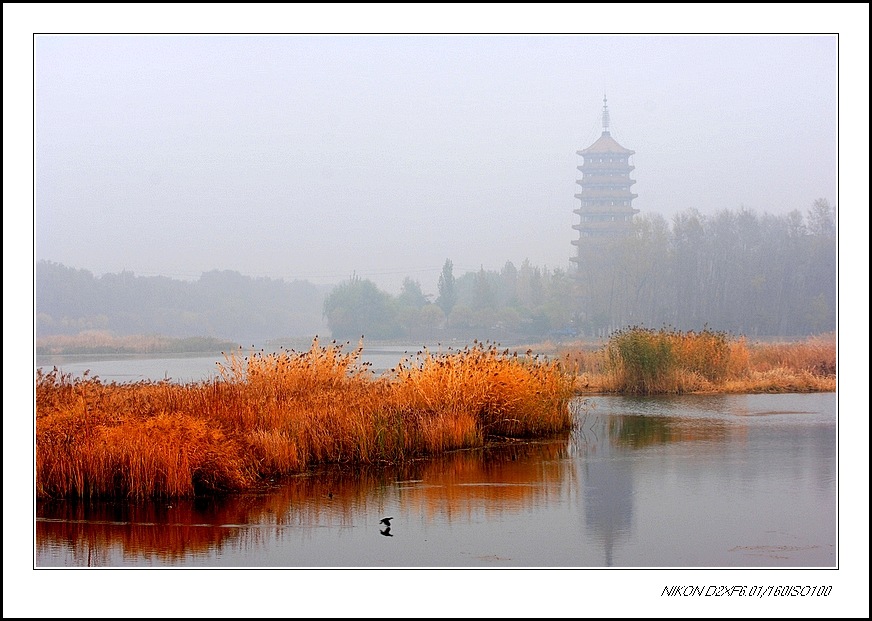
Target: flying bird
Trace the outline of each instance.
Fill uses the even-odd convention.
[[[384,517],[380,520],[379,524],[385,524],[389,529],[390,527],[390,520],[395,519],[392,517]]]

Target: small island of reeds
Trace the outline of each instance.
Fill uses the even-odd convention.
[[[522,355],[478,342],[469,348],[437,354],[424,350],[377,377],[360,358],[363,343],[349,353],[334,342],[323,347],[316,338],[307,352],[227,353],[215,380],[179,385],[169,381],[116,384],[89,377],[73,378],[58,371],[36,374],[36,497],[122,497],[179,496],[248,489],[264,479],[301,472],[315,463],[364,464],[392,462],[455,449],[479,447],[492,437],[536,437],[570,430],[573,422],[568,404],[573,396],[573,378],[558,362],[527,353]]]
[[[393,463],[447,451],[480,447],[493,440],[545,437],[571,431],[574,421],[570,401],[584,393],[651,394],[698,392],[802,392],[835,390],[835,343],[824,339],[803,344],[750,346],[743,340],[707,330],[698,333],[633,327],[613,334],[606,345],[594,351],[566,350],[547,355],[527,349],[524,353],[477,341],[462,349],[434,353],[425,348],[378,376],[361,359],[363,340],[350,352],[334,341],[325,346],[315,338],[307,351],[228,352],[211,380],[180,385],[168,380],[118,384],[86,375],[75,378],[56,369],[36,373],[36,498],[137,498],[186,496],[249,490],[270,479],[301,473],[314,465]]]
[[[749,341],[744,337],[731,337],[728,333],[705,329],[698,331],[682,331],[670,328],[653,329],[642,327],[633,327],[614,332],[604,345],[591,348],[580,345],[536,346],[535,350],[562,361],[564,367],[576,376],[575,384],[577,392],[632,395],[730,393],[737,394],[811,392],[832,392],[836,390],[836,339],[834,334],[826,334],[799,341]]]

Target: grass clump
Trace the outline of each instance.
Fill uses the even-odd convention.
[[[676,357],[673,351],[673,343],[667,334],[640,328],[635,328],[628,330],[615,332],[611,337],[607,347],[609,366],[623,392],[634,394],[650,394],[654,392],[670,392],[674,389]]]
[[[713,384],[722,381],[727,375],[731,364],[733,349],[726,334],[705,329],[700,332],[685,332],[668,329],[655,330],[638,327],[632,327],[612,334],[606,348],[609,372],[618,391],[638,395],[686,392],[700,386]]]

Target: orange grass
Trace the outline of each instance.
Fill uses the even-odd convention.
[[[758,343],[749,349],[749,365],[756,371],[763,373],[779,369],[783,370],[804,371],[817,376],[836,376],[836,338],[834,332],[810,338],[800,343],[788,342]]]
[[[180,385],[166,381],[120,384],[38,370],[36,380],[36,497],[169,497],[248,489],[267,477],[297,473],[319,463],[396,463],[415,456],[483,445],[489,437],[535,437],[566,431],[573,425],[568,402],[577,393],[628,392],[627,383],[612,340],[600,349],[567,350],[549,360],[530,351],[521,355],[478,342],[465,349],[436,354],[424,349],[377,378],[361,360],[362,344],[349,353],[334,342],[323,348],[316,338],[307,352],[227,353],[216,380]],[[631,345],[644,353],[669,351],[669,358],[641,358],[656,365],[667,359],[669,374],[644,376],[633,386],[656,392],[803,392],[836,390],[836,339],[822,336],[802,343],[752,343],[712,333],[645,332],[632,334]]]
[[[757,342],[749,343],[744,337],[730,338],[722,333],[667,330],[656,331],[638,328],[616,332],[605,345],[594,350],[579,346],[562,348],[557,355],[566,368],[579,369],[574,386],[578,393],[632,393],[636,394],[689,393],[832,392],[836,390],[836,340],[834,334],[812,337],[804,341],[772,343]],[[630,365],[634,365],[632,374],[627,372]],[[621,354],[627,351],[631,354],[625,357]]]
[[[314,464],[396,462],[418,455],[483,445],[492,436],[535,437],[571,429],[572,378],[557,362],[549,362],[532,355],[520,356],[482,344],[442,355],[425,352],[377,378],[360,359],[362,344],[349,353],[334,342],[323,348],[316,338],[307,352],[230,353],[218,367],[218,379],[183,385],[168,382],[106,383],[87,377],[74,379],[57,371],[36,374],[36,492],[38,497],[169,497],[248,489],[267,476],[297,473]]]

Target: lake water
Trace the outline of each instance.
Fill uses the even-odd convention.
[[[227,359],[221,353],[210,355],[180,355],[159,357],[144,355],[109,355],[103,356],[83,355],[35,356],[35,367],[50,371],[54,365],[64,372],[79,378],[87,371],[91,377],[99,377],[102,381],[124,383],[145,380],[158,381],[168,379],[180,383],[196,382],[218,376],[218,364],[226,365]],[[366,346],[361,354],[361,362],[370,362],[371,370],[377,374],[393,367],[404,357],[416,355],[417,350],[402,346]],[[432,353],[447,351],[447,346],[440,350],[433,348]],[[250,352],[242,349],[242,355],[247,356]],[[344,351],[352,351],[346,347]]]
[[[227,497],[154,503],[43,501],[36,506],[35,559],[36,567],[484,567],[833,568],[838,566],[837,394],[818,394],[684,396],[651,398],[595,397],[575,400],[576,427],[570,435],[532,442],[518,441],[418,460],[390,468],[324,469],[272,483],[270,489]],[[173,378],[188,381],[202,379],[202,370],[219,359],[177,358],[127,365],[111,360],[104,370],[95,360],[87,367],[106,381]],[[71,362],[62,370],[77,372]],[[379,521],[391,516],[389,527]]]

